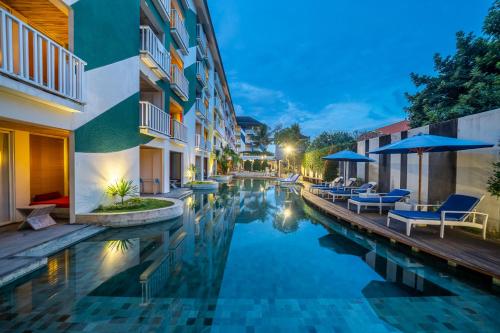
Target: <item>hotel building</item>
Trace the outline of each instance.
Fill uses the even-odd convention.
[[[215,152],[226,146],[236,149],[236,119],[206,0],[0,0],[0,225],[20,219],[15,207],[30,205],[33,200],[54,198],[54,193],[59,193],[62,208],[67,208],[71,223],[77,221],[78,214],[88,212],[109,201],[105,191],[108,185],[122,178],[134,181],[144,193],[166,193],[190,180],[189,167],[195,164],[197,171],[196,178],[205,179],[216,172]]]

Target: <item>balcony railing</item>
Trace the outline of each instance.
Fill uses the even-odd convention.
[[[223,114],[222,103],[222,102],[219,97],[215,97],[214,106],[218,111],[221,116]]]
[[[219,76],[217,73],[215,73],[214,84],[217,91],[219,95],[220,96],[224,96],[224,91],[223,93],[222,87]]]
[[[176,93],[183,101],[187,101],[189,98],[189,82],[185,76],[182,70],[175,64],[174,64],[170,67],[172,68],[171,75],[171,87]]]
[[[187,142],[187,127],[182,123],[174,119],[171,119],[171,135],[173,139],[184,142]]]
[[[212,95],[213,88],[209,80],[207,80],[207,83],[204,89],[205,94],[209,97],[213,96]]]
[[[202,98],[197,98],[196,101],[196,113],[200,116],[204,118],[207,118],[207,109],[204,102]]]
[[[204,150],[208,152],[211,152],[212,145],[210,141],[209,140],[205,140],[201,135],[201,134],[196,133],[195,136],[195,148],[200,150]]]
[[[170,115],[158,107],[150,103],[145,101],[140,102],[140,127],[143,133],[154,136],[158,136],[154,134],[157,134],[164,136],[170,136]]]
[[[205,59],[207,56],[207,49],[208,43],[206,35],[203,29],[203,28],[202,24],[197,24],[197,50],[199,54],[200,59]]]
[[[49,38],[6,11],[0,8],[0,72],[49,92],[80,103],[84,102],[83,90],[85,62]]]
[[[171,14],[171,31],[173,36],[181,51],[184,55],[188,55],[189,41],[189,35],[184,23],[176,9],[172,9]]]
[[[196,67],[197,71],[196,74],[198,79],[204,88],[207,84],[207,77],[204,63],[200,61],[197,61],[196,63]]]
[[[201,136],[200,134],[195,134],[195,148],[200,149],[202,149],[202,145]]]
[[[152,29],[148,26],[140,26],[141,38],[141,47],[140,51],[143,59],[148,66],[158,75],[162,78],[169,80],[170,78],[170,65],[171,61],[170,54],[166,49],[159,39],[154,33]]]
[[[171,11],[170,0],[153,0],[153,2],[155,6],[158,10],[163,19],[168,20],[170,20]]]

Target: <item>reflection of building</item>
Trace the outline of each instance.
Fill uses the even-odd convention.
[[[16,220],[15,207],[27,205],[34,199],[38,201],[54,200],[71,215],[91,211],[105,201],[104,191],[107,185],[123,177],[141,185],[141,192],[168,192],[172,183],[187,182],[186,171],[191,164],[197,166],[199,178],[209,177],[216,168],[212,152],[226,145],[236,147],[234,128],[236,120],[228,87],[206,2],[202,0],[161,0],[120,2],[119,10],[114,2],[93,0],[78,1],[62,0],[0,0],[0,30],[3,34],[0,61],[0,224]]]

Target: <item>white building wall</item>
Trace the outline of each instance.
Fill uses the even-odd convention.
[[[458,138],[465,139],[479,140],[490,143],[494,143],[497,145],[492,148],[479,149],[457,152],[457,192],[479,196],[485,196],[478,208],[479,211],[490,214],[489,229],[500,233],[500,200],[490,195],[487,191],[487,182],[492,173],[492,163],[496,161],[500,161],[500,109],[460,118],[458,121]]]

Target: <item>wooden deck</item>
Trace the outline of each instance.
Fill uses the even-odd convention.
[[[447,261],[452,265],[462,266],[492,277],[494,283],[500,283],[500,242],[491,240],[483,240],[480,236],[465,231],[461,228],[446,228],[444,240],[439,237],[439,227],[434,226],[422,227],[417,227],[412,230],[411,237],[405,236],[405,224],[392,220],[390,228],[386,228],[386,214],[381,216],[377,213],[363,213],[359,215],[353,211],[348,210],[345,201],[332,203],[311,193],[306,189],[302,189],[302,196],[307,202],[336,217],[368,231],[406,245],[415,250],[429,254]]]

